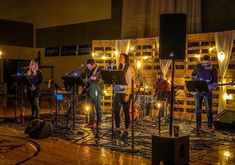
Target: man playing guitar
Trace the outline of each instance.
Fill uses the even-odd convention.
[[[212,66],[210,58],[208,55],[204,55],[206,56],[203,56],[203,62],[195,67],[192,73],[192,78],[195,80],[199,80],[206,81],[208,84],[208,86],[213,86],[213,84],[217,84],[218,80],[217,70],[216,68]],[[199,130],[201,128],[202,120],[201,114],[202,112],[202,104],[204,99],[204,104],[206,108],[208,121],[208,132],[214,132],[213,121],[212,102],[212,92],[213,88],[208,92],[199,92],[198,97],[195,98],[196,113],[196,117]],[[197,104],[198,102],[198,106]]]
[[[26,77],[28,81],[27,92],[28,97],[30,102],[32,114],[32,119],[39,118],[39,98],[41,85],[43,80],[43,76],[41,70],[40,72],[38,64],[35,60],[31,60],[28,71],[27,72]]]
[[[83,79],[87,79],[87,82],[86,80],[85,85],[84,90],[90,102],[94,105],[97,112],[98,118],[97,120],[100,126],[102,116],[101,101],[102,91],[103,81],[102,81],[100,73],[101,73],[101,68],[97,66],[97,65],[94,60],[95,59],[89,59],[87,62],[87,68],[81,73],[80,77]],[[89,120],[90,118],[88,125],[90,127],[94,127],[95,121],[95,113],[93,107],[89,114]]]

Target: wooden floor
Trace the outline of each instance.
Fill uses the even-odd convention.
[[[151,164],[150,160],[135,156],[118,152],[106,150],[102,148],[87,146],[82,146],[68,142],[69,141],[55,139],[51,138],[38,140],[31,140],[27,138],[22,131],[0,126],[0,165],[16,164],[22,162],[23,164],[38,165],[66,165],[85,164],[89,165],[110,164],[133,164]],[[24,160],[28,160],[24,162]]]
[[[24,164],[35,165],[75,165],[79,164],[92,165],[100,165],[112,164],[129,165],[127,164],[136,165],[146,165],[151,164],[151,160],[129,154],[113,151],[107,150],[103,148],[94,147],[90,146],[85,146],[72,143],[68,141],[52,137],[45,139],[36,140],[30,139],[25,135],[23,131],[7,126],[0,125],[0,165]],[[200,159],[192,161],[190,164],[195,165],[200,164],[198,165],[231,164],[235,164],[235,144],[230,142],[227,146],[216,147],[209,151],[204,152],[202,157]],[[12,109],[10,114],[10,110],[2,112],[3,116],[14,116],[14,110]],[[229,150],[230,156],[225,158],[224,153]],[[27,113],[30,113],[29,109]]]

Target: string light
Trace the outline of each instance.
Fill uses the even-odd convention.
[[[139,70],[142,64],[141,61],[138,60],[137,63],[137,67]]]
[[[215,50],[215,47],[210,47],[209,50],[209,52],[211,52]]]
[[[196,54],[195,57],[199,59],[200,59],[201,55],[200,57],[200,54]]]
[[[228,159],[231,155],[231,154],[227,149],[224,153],[225,158]]]
[[[223,51],[221,52],[217,55],[219,60],[222,61],[224,61],[225,57],[225,55]]]
[[[158,109],[159,108],[161,107],[161,103],[159,101],[157,104]]]
[[[104,59],[106,59],[108,58],[104,55],[103,54],[102,59],[106,60]]]
[[[2,51],[0,49],[0,60],[2,57]]]
[[[135,48],[136,47],[132,46],[130,48],[131,51],[135,50]]]
[[[231,100],[232,99],[232,95],[227,93],[224,93],[223,97],[225,101],[226,100]]]

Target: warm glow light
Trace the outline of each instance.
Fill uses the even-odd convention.
[[[102,91],[105,93],[103,94],[107,94],[107,91],[106,90]]]
[[[216,48],[214,47],[210,47],[209,50],[209,52],[211,52]]]
[[[96,56],[95,55],[94,51],[93,53],[92,51],[92,57]]]
[[[130,49],[131,50],[133,51],[134,49],[135,51],[135,47],[133,46],[131,46]]]
[[[161,103],[159,103],[161,102],[157,103],[157,107],[160,108],[161,107]]]
[[[231,100],[232,99],[232,95],[227,93],[224,93],[223,97],[225,101],[226,100]]]
[[[217,55],[217,56],[220,61],[223,61],[225,59],[225,55],[223,51],[221,52]]]
[[[2,51],[0,49],[0,57],[2,55]]]
[[[87,111],[89,111],[89,106],[86,106],[85,109]]]
[[[117,54],[116,50],[113,54],[115,57]]]
[[[145,60],[149,57],[146,56],[144,56],[143,59]]]
[[[140,62],[142,61],[137,61],[137,68],[140,69],[142,63]]]
[[[196,54],[195,57],[199,59],[200,59],[201,55],[200,57],[200,54]]]
[[[104,55],[103,54],[102,59],[106,60],[104,59],[106,59],[108,58]]]
[[[229,151],[227,149],[224,153],[224,156],[227,158],[229,158],[231,155]]]

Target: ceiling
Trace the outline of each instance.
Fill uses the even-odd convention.
[[[109,19],[111,18],[111,0],[98,0],[100,1],[92,0],[0,0],[1,3],[0,8],[0,19],[5,19],[9,20],[25,22],[34,24],[35,28],[42,28],[47,27],[64,25],[85,22],[89,22],[98,20]]]

